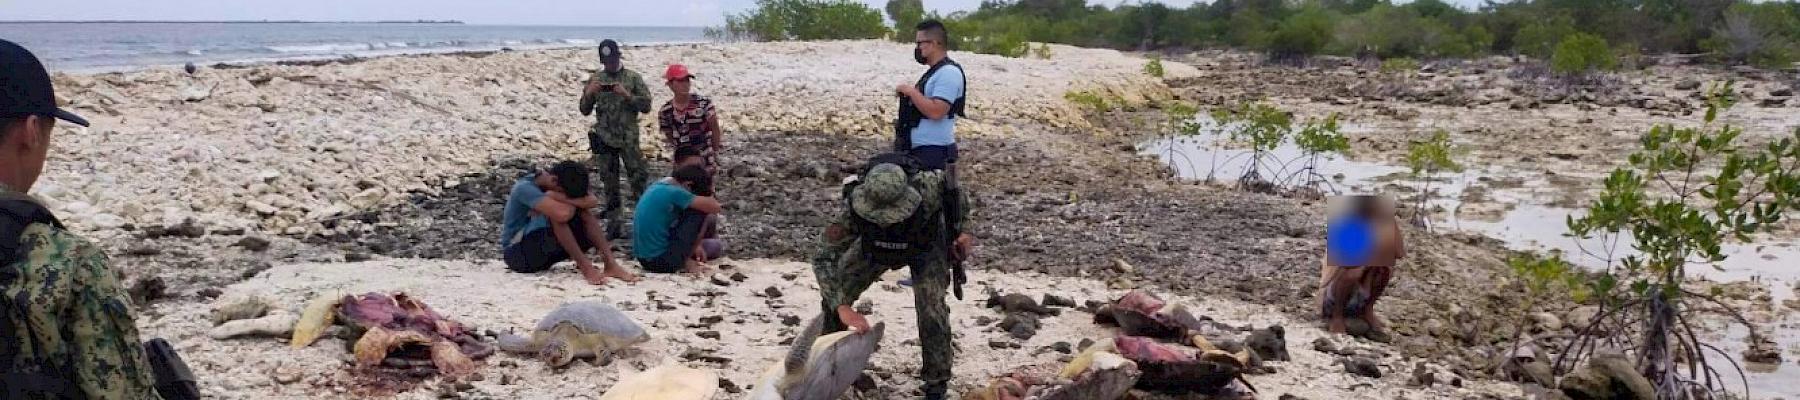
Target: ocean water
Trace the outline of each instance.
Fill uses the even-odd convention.
[[[229,61],[250,61],[459,51],[593,46],[603,39],[613,39],[626,46],[706,41],[701,27],[605,27],[521,26],[409,23],[0,23],[0,37],[21,44],[38,56],[51,71],[76,72],[123,70],[159,65],[204,64]]]

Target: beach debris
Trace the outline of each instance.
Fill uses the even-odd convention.
[[[1261,358],[1276,361],[1287,361],[1291,359],[1286,346],[1284,329],[1279,325],[1274,325],[1267,328],[1253,332],[1245,344]]]
[[[579,358],[593,357],[596,363],[603,365],[610,363],[613,352],[650,340],[649,334],[636,322],[614,307],[601,301],[589,300],[565,303],[542,317],[528,336],[505,334],[499,337],[498,342],[501,349],[513,353],[534,354],[549,366],[562,367]]]
[[[1219,349],[1197,353],[1179,346],[1161,343],[1152,338],[1131,336],[1119,336],[1112,341],[1113,347],[1121,356],[1134,362],[1143,374],[1135,386],[1140,389],[1172,393],[1195,393],[1211,395],[1227,395],[1237,393],[1238,389],[1233,385],[1234,381],[1241,383],[1250,391],[1256,391],[1242,376],[1250,357],[1248,351],[1232,354]]]
[[[211,339],[222,340],[245,336],[259,336],[280,337],[290,335],[299,317],[289,313],[277,313],[250,319],[238,319],[229,321],[215,327],[207,334]]]
[[[325,329],[332,324],[336,316],[335,309],[344,297],[341,293],[332,292],[321,295],[308,304],[303,310],[293,330],[293,335],[290,341],[291,348],[300,348],[308,346],[322,335]]]
[[[1037,365],[1022,367],[1012,372],[994,379],[988,386],[971,392],[964,396],[964,400],[1020,400],[1027,399],[1050,400],[1112,400],[1122,398],[1137,382],[1141,374],[1135,363],[1112,351],[1110,346],[1096,346],[1082,352],[1060,368],[1050,365]]]
[[[430,360],[437,373],[452,377],[466,376],[474,371],[473,360],[487,357],[494,352],[494,348],[475,337],[472,330],[435,312],[422,302],[403,293],[385,294],[372,292],[357,296],[344,296],[336,307],[337,320],[354,331],[362,332],[354,342],[353,351],[357,366],[365,368],[395,364],[413,366],[404,361]]]
[[[212,321],[215,326],[238,320],[258,318],[267,315],[272,306],[264,298],[253,296],[234,301],[215,308],[211,315]],[[292,329],[291,323],[286,329]]]
[[[998,308],[1003,312],[1011,313],[1014,312],[1024,312],[1042,315],[1060,315],[1060,310],[1039,305],[1036,301],[1025,295],[1016,293],[1001,295],[997,293],[991,295],[987,302],[988,308]]]
[[[1041,328],[1041,324],[1039,320],[1035,315],[1027,313],[1009,313],[1000,323],[998,327],[1008,332],[1013,338],[1021,340],[1027,340],[1036,335],[1037,331]]]
[[[1172,339],[1186,339],[1189,332],[1202,332],[1213,334],[1222,330],[1208,320],[1194,315],[1185,305],[1169,303],[1154,295],[1147,292],[1134,290],[1127,293],[1109,305],[1104,305],[1095,310],[1094,321],[1099,324],[1118,325],[1125,335]]]
[[[1372,359],[1365,357],[1347,357],[1339,360],[1347,373],[1354,375],[1379,379],[1382,375],[1377,363]]]
[[[1587,366],[1562,378],[1558,387],[1569,398],[1577,400],[1602,399],[1640,399],[1647,400],[1657,398],[1654,389],[1649,380],[1636,370],[1632,361],[1621,354],[1613,351],[1602,351],[1591,358]]]
[[[814,318],[796,339],[786,357],[764,370],[746,400],[826,400],[839,398],[860,380],[885,332],[885,323],[877,322],[867,332],[859,334],[846,330],[820,336],[823,326],[823,316]]]
[[[627,375],[612,386],[601,396],[599,400],[631,400],[646,399],[669,400],[710,400],[718,389],[719,381],[717,374],[712,371],[689,368],[676,363],[666,363],[640,373]]]
[[[256,252],[266,251],[270,247],[271,243],[268,239],[259,236],[251,235],[240,238],[233,246],[243,248],[249,251]]]

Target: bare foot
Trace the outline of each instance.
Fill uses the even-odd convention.
[[[603,277],[612,278],[616,278],[629,283],[637,282],[639,278],[633,274],[619,267],[611,267],[605,269],[602,274]]]
[[[1328,332],[1332,333],[1341,334],[1347,332],[1346,322],[1343,317],[1333,317],[1328,324]]]
[[[598,271],[592,268],[578,268],[587,283],[594,285],[604,285],[607,283],[606,276],[603,275]]]
[[[1369,313],[1364,319],[1368,322],[1371,331],[1385,331],[1385,323],[1382,322],[1380,318],[1376,317],[1373,313]]]

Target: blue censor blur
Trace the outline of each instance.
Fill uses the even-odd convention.
[[[1367,264],[1373,255],[1374,245],[1373,229],[1369,221],[1359,216],[1353,215],[1346,215],[1331,219],[1327,224],[1327,251],[1331,264],[1339,266],[1362,266]]]

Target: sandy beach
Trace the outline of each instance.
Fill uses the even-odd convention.
[[[101,242],[133,286],[145,335],[170,338],[189,360],[210,397],[229,398],[367,397],[594,398],[625,370],[642,370],[668,360],[715,371],[741,389],[782,350],[796,328],[783,319],[808,316],[818,299],[806,260],[837,201],[837,184],[848,170],[887,144],[893,87],[920,73],[902,44],[871,41],[838,42],[695,44],[626,49],[625,65],[654,78],[668,62],[686,63],[698,76],[695,90],[716,100],[726,136],[719,193],[726,205],[735,268],[749,279],[727,285],[678,277],[655,277],[634,285],[586,286],[566,266],[542,277],[504,273],[492,242],[506,185],[530,163],[586,156],[586,119],[575,108],[580,83],[598,64],[590,51],[578,49],[383,57],[318,65],[272,65],[55,76],[61,97],[96,123],[84,132],[65,131],[35,193],[80,233]],[[1245,327],[1285,326],[1293,361],[1272,363],[1275,373],[1249,376],[1264,398],[1519,398],[1525,391],[1486,373],[1491,350],[1519,320],[1520,293],[1505,276],[1509,242],[1476,232],[1407,230],[1409,257],[1397,271],[1386,312],[1397,339],[1391,344],[1357,343],[1379,355],[1383,378],[1355,377],[1311,344],[1325,335],[1310,319],[1322,233],[1322,202],[1243,192],[1182,179],[1141,145],[1164,134],[1155,102],[1178,99],[1216,106],[1241,98],[1267,98],[1309,117],[1341,110],[1363,127],[1350,131],[1357,161],[1391,162],[1421,129],[1451,126],[1481,161],[1516,167],[1502,144],[1591,131],[1588,126],[1615,123],[1617,132],[1570,157],[1531,153],[1578,175],[1603,170],[1634,124],[1675,118],[1682,110],[1620,106],[1615,117],[1588,117],[1576,101],[1511,111],[1514,100],[1551,94],[1507,91],[1511,83],[1445,74],[1380,86],[1390,77],[1316,69],[1251,68],[1238,54],[1200,54],[1164,61],[1165,78],[1145,75],[1143,56],[1052,44],[1050,60],[951,53],[969,69],[970,118],[957,126],[980,242],[971,289],[1105,301],[1137,287],[1195,304],[1220,322]],[[528,358],[498,355],[481,364],[483,380],[445,392],[434,379],[397,393],[368,393],[343,361],[342,341],[330,338],[298,351],[275,339],[210,340],[209,308],[242,296],[262,296],[293,310],[323,290],[408,291],[452,318],[490,331],[525,327],[560,302],[588,298],[616,302],[658,337],[619,364],[550,371]],[[990,345],[1011,339],[979,318],[1000,319],[974,298],[951,305],[959,352],[955,389],[965,392],[1018,365],[1059,362],[1052,344],[1110,337],[1082,312],[1068,310],[1016,347]],[[880,387],[854,398],[901,398],[916,385],[911,302],[890,277],[866,294],[890,329],[872,369]],[[1098,92],[1127,104],[1128,111],[1093,115],[1063,98],[1072,90]],[[1463,79],[1494,98],[1448,106],[1425,94]],[[1407,385],[1419,364],[1463,377],[1461,387]],[[1760,107],[1740,117],[1764,127],[1788,126],[1793,108]],[[1737,297],[1778,325],[1789,311],[1771,307],[1767,287]],[[1504,115],[1544,115],[1554,130],[1502,130]],[[652,174],[666,171],[651,122],[644,118]],[[1544,313],[1566,320],[1581,311],[1572,303],[1551,301]],[[1533,151],[1564,153],[1570,142],[1533,142]],[[1576,184],[1532,187],[1583,199]],[[1471,107],[1501,115],[1481,120],[1459,119]],[[657,104],[669,98],[666,87],[651,81]],[[1669,89],[1647,98],[1679,98],[1688,92]],[[726,322],[696,325],[697,318],[714,315]],[[772,286],[783,296],[758,295]]]

